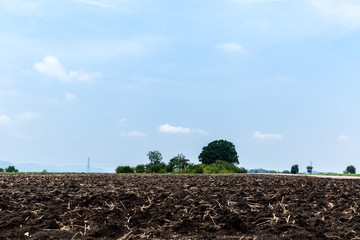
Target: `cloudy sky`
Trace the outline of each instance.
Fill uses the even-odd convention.
[[[117,165],[148,163],[146,155],[150,150],[159,150],[167,161],[181,152],[195,164],[203,146],[216,139],[225,139],[235,143],[241,167],[285,170],[297,163],[303,172],[312,160],[314,170],[341,172],[351,163],[360,169],[360,66],[360,2],[356,0],[185,0],[174,1],[158,0],[69,0],[58,1],[37,0],[0,0],[0,160],[12,162],[61,165],[86,164],[90,156],[92,165],[113,172]]]

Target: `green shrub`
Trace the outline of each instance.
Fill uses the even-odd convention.
[[[352,165],[348,166],[346,169],[347,173],[354,174],[356,174],[356,168]]]
[[[0,172],[4,172],[4,169],[2,168],[0,168]]]
[[[134,173],[134,168],[133,168],[129,166],[118,166],[116,169],[116,173]]]
[[[194,168],[193,168],[191,173],[198,174],[203,174],[204,173],[204,169],[202,165],[195,165]]]
[[[291,171],[289,171],[293,174],[298,174],[299,172],[299,168],[298,164],[296,164],[291,167]]]
[[[160,173],[158,172],[162,169],[166,169],[166,164],[162,162],[159,164],[152,164],[154,163],[147,164],[145,165],[146,169],[146,173]]]
[[[247,169],[243,168],[245,167],[240,167],[242,168],[239,168],[239,172],[237,173],[247,173],[248,172]]]
[[[10,166],[4,170],[7,172],[18,172],[18,168],[17,170],[14,166]]]
[[[221,169],[219,168],[214,164],[209,164],[211,165],[206,165],[203,167],[204,171],[204,173],[211,174],[221,173],[220,172]]]
[[[167,170],[163,168],[164,169],[160,169],[158,173],[162,174],[166,174],[167,172]]]
[[[143,164],[139,164],[141,165],[137,165],[135,168],[136,173],[145,173],[146,169],[145,170],[145,165]]]

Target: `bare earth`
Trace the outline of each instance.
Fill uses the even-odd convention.
[[[220,175],[202,175],[92,174],[11,174],[1,173],[0,178],[0,239],[175,239],[360,239],[360,179],[348,177],[340,179],[336,176],[316,177],[285,175],[266,175],[244,174]]]

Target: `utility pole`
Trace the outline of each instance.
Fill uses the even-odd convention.
[[[90,158],[88,157],[87,171],[89,174],[90,172]]]

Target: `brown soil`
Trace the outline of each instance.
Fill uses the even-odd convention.
[[[74,174],[4,174],[0,175],[0,239],[174,239],[360,239],[360,179],[337,179],[266,175],[166,175]]]

